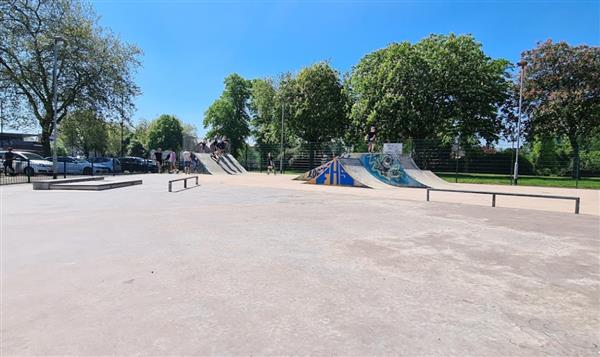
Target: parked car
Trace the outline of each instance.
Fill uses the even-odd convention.
[[[48,174],[52,173],[52,162],[45,159],[38,154],[24,151],[12,151],[15,155],[15,159],[13,162],[13,168],[15,169],[15,173],[20,174],[18,173],[29,175],[42,174]],[[0,170],[4,169],[3,165],[3,161],[4,155],[7,151],[0,151]]]
[[[127,171],[131,173],[136,172],[156,172],[158,168],[152,166],[146,161],[150,161],[139,157],[125,157],[120,160],[121,166],[123,172]],[[155,169],[156,171],[151,171]]]
[[[91,175],[93,170],[94,174],[105,174],[110,172],[109,168],[101,164],[94,164],[84,159],[80,159],[68,156],[58,156],[57,159],[57,173],[64,174],[66,169],[66,174],[87,175]],[[46,160],[52,161],[52,157],[47,157]]]
[[[93,165],[100,164],[109,168],[110,172],[121,172],[122,169],[121,166],[120,160],[116,158],[104,157],[98,157],[94,158],[91,158],[89,161],[93,162],[95,164]]]
[[[158,166],[156,161],[147,159],[146,158],[145,162],[148,168],[148,172],[155,173],[159,172],[158,171]]]

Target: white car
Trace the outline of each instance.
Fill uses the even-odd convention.
[[[68,156],[58,156],[57,159],[57,174],[64,174],[66,169],[66,174],[89,175],[92,173],[92,163],[84,159],[80,159]],[[110,168],[104,165],[94,163],[93,168],[94,174],[105,174],[110,172]],[[52,157],[47,157],[46,160],[52,161]]]
[[[20,151],[13,151],[14,157],[13,166],[16,174],[23,174],[31,176],[37,174],[48,174],[52,173],[52,162],[45,159],[39,155],[35,153]],[[4,171],[4,155],[7,151],[0,151],[0,162],[2,162],[2,166],[0,169]]]

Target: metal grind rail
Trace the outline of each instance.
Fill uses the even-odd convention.
[[[568,196],[545,195],[539,194],[532,194],[510,193],[501,192],[483,191],[458,190],[446,189],[441,189],[427,188],[427,201],[430,201],[430,191],[445,192],[463,193],[474,194],[483,194],[492,195],[492,207],[496,207],[496,196],[513,196],[520,197],[541,198],[552,199],[575,200],[575,208],[574,213],[579,215],[580,207],[580,197]]]
[[[199,176],[189,176],[191,177],[187,177],[178,179],[170,180],[168,183],[168,192],[173,192],[172,190],[172,186],[174,182],[183,181],[184,183],[184,189],[187,189],[188,187],[187,181],[193,179],[195,179],[195,185],[198,186],[199,186]]]

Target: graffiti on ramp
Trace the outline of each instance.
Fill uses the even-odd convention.
[[[364,185],[354,179],[344,168],[341,162],[336,157],[333,160],[324,165],[319,175],[310,179],[308,182],[312,184],[324,185],[355,186],[360,187],[364,187]]]
[[[364,167],[374,176],[382,182],[395,186],[412,187],[424,187],[419,182],[410,177],[404,169],[399,156],[395,156],[387,154],[365,154],[360,156],[360,159]]]

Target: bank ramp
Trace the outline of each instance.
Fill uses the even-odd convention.
[[[221,156],[218,161],[214,160],[210,153],[194,153],[195,156],[199,161],[203,168],[204,173],[215,175],[221,175],[228,174],[232,175],[239,174],[243,174],[247,172],[238,161],[234,157],[229,154]]]

